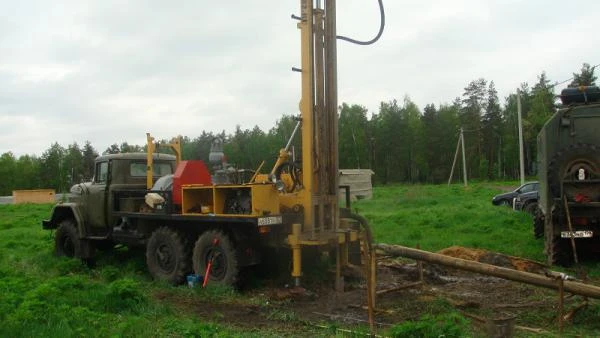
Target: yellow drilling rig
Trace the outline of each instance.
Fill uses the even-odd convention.
[[[246,182],[216,180],[202,161],[181,161],[180,139],[160,145],[148,134],[148,153],[102,155],[97,158],[93,181],[72,186],[70,200],[55,206],[50,219],[42,222],[45,229],[56,229],[56,253],[90,260],[97,249],[120,244],[145,247],[148,270],[154,278],[180,284],[191,272],[203,276],[206,283],[235,284],[241,267],[256,265],[261,262],[266,248],[291,250],[292,264],[291,275],[296,285],[301,284],[303,248],[317,247],[323,251],[335,252],[337,290],[343,290],[342,267],[348,264],[349,247],[362,241],[367,265],[373,266],[372,241],[367,222],[364,218],[351,212],[349,205],[340,206],[340,189],[338,179],[337,52],[336,47],[337,39],[363,44],[374,43],[382,34],[384,23],[383,5],[380,0],[381,26],[378,34],[372,41],[363,42],[336,35],[336,0],[300,0],[300,16],[292,16],[297,22],[301,37],[301,68],[293,68],[302,75],[302,93],[298,123],[288,143],[280,152],[274,167],[267,173],[257,173]],[[299,131],[301,139],[301,162],[291,160],[290,144]],[[162,146],[170,147],[175,155],[164,154],[157,151]],[[374,284],[374,269],[370,269],[369,286]],[[214,163],[220,163],[222,158],[217,151]]]

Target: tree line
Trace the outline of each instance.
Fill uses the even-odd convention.
[[[526,175],[536,175],[536,137],[548,118],[556,112],[554,87],[543,71],[535,84],[522,83],[518,91],[511,93],[501,102],[493,81],[480,78],[468,83],[462,94],[451,103],[436,105],[428,104],[422,110],[407,96],[402,101],[394,100],[380,103],[379,110],[370,114],[363,105],[343,103],[339,108],[339,150],[340,168],[373,169],[375,183],[384,184],[396,182],[417,183],[440,183],[448,180],[461,127],[464,132],[468,177],[478,179],[516,179],[519,173],[517,99],[521,100]],[[88,140],[83,146],[74,143],[64,147],[55,142],[40,156],[32,155],[15,156],[11,151],[0,155],[0,195],[9,195],[17,189],[51,188],[60,192],[67,191],[72,184],[92,179],[95,160],[98,153]],[[298,121],[293,115],[283,115],[268,132],[256,127],[244,130],[238,125],[232,134],[204,131],[194,138],[182,136],[182,158],[187,159],[200,159],[207,163],[211,144],[217,139],[222,142],[229,163],[239,168],[256,169],[265,160],[262,172],[268,171],[275,162],[279,149],[286,145]],[[569,86],[595,85],[594,68],[585,62],[580,71],[575,73]],[[102,154],[145,151],[146,145],[132,145],[124,142],[111,144]],[[292,142],[294,153],[301,154],[300,134]]]

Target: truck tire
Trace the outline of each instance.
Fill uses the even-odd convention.
[[[73,220],[71,219],[66,219],[61,221],[56,231],[55,236],[55,252],[57,256],[74,257],[80,257],[81,255],[82,243],[78,236],[77,229]]]
[[[194,246],[193,255],[193,266],[196,274],[204,276],[209,262],[212,262],[208,278],[208,283],[228,285],[235,285],[238,279],[239,270],[238,261],[235,248],[229,237],[221,231],[215,230],[209,230],[200,235]]]
[[[535,216],[537,208],[538,208],[538,203],[536,202],[530,202],[523,206],[522,210],[527,213],[531,215]]]
[[[544,221],[544,217],[540,209],[536,209],[533,222],[534,224],[534,236],[536,239],[543,238],[544,236],[544,228],[545,224]]]
[[[189,250],[186,239],[177,232],[167,227],[161,227],[154,231],[148,241],[146,247],[146,261],[148,269],[154,279],[165,281],[173,285],[177,285],[183,282],[186,275],[190,270],[190,263]]]
[[[552,239],[552,246],[550,256],[550,263],[554,265],[559,265],[565,267],[570,267],[573,263],[573,253],[570,241],[569,239],[564,239],[557,236]]]
[[[553,196],[560,197],[561,182],[566,174],[571,171],[576,167],[580,165],[590,168],[594,172],[600,172],[600,150],[597,146],[589,144],[582,144],[580,143],[561,150],[556,153],[548,165],[548,182]]]

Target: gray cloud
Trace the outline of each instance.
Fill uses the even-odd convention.
[[[256,125],[268,130],[283,113],[297,113],[300,76],[289,69],[299,65],[299,33],[289,15],[298,12],[299,1],[180,1],[176,5],[162,1],[76,1],[54,2],[27,0],[16,2],[0,0],[0,6],[7,15],[0,22],[0,152],[31,153],[41,154],[54,140],[64,145],[89,140],[100,152],[113,142],[144,143],[146,131],[164,139],[179,134],[194,137],[202,131],[233,131],[237,124],[248,129]],[[585,62],[600,63],[599,37],[592,33],[600,4],[587,1],[572,1],[568,7],[578,9],[569,13],[555,1],[389,1],[384,1],[387,14],[386,32],[377,44],[366,48],[339,42],[339,102],[359,103],[376,112],[380,101],[403,98],[406,93],[421,107],[428,103],[448,103],[461,94],[468,82],[479,77],[494,80],[501,96],[505,96],[522,82],[534,83],[544,69],[553,81],[566,79]],[[376,1],[348,0],[338,3],[338,33],[367,40],[377,32],[378,12]]]

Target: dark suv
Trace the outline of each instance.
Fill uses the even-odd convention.
[[[522,185],[513,191],[497,195],[493,197],[492,202],[493,205],[501,205],[512,206],[513,201],[518,195],[535,191],[538,191],[539,187],[539,183],[537,181],[533,182],[529,182]]]

